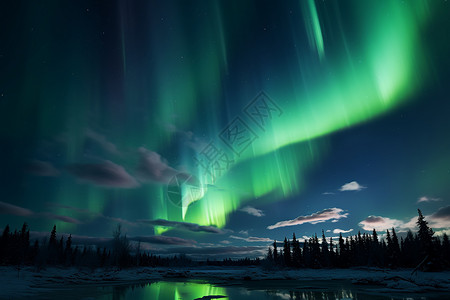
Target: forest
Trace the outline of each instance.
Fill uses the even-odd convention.
[[[343,238],[341,233],[335,242],[331,236],[328,240],[323,231],[321,239],[316,234],[302,243],[297,240],[294,232],[292,240],[285,238],[283,243],[274,242],[272,247],[269,247],[266,259],[268,265],[285,267],[302,268],[346,268],[360,266],[387,268],[393,269],[398,268],[415,268],[428,271],[438,271],[450,268],[450,246],[448,236],[445,232],[441,237],[434,236],[434,231],[430,228],[421,211],[418,209],[417,231],[414,235],[410,229],[404,238],[399,239],[394,228],[386,231],[386,239],[379,239],[377,232],[374,228],[372,234],[360,233],[356,235]]]
[[[132,244],[122,232],[120,223],[112,234],[112,239],[109,246],[101,247],[82,245],[73,245],[71,234],[65,240],[63,235],[58,238],[55,225],[51,231],[49,237],[41,240],[37,239],[30,243],[30,228],[25,222],[21,229],[12,232],[8,224],[4,229],[0,241],[0,265],[15,265],[19,271],[22,266],[34,266],[39,269],[51,266],[96,268],[101,267],[117,267],[121,268],[138,267],[170,267],[204,265],[227,266],[239,266],[260,265],[266,268],[346,268],[360,266],[387,268],[413,268],[428,271],[438,271],[450,268],[450,247],[448,235],[444,233],[441,237],[435,236],[433,231],[428,225],[420,210],[418,209],[417,232],[408,231],[405,237],[398,237],[394,228],[387,230],[385,239],[380,239],[376,230],[369,234],[359,232],[354,236],[342,237],[342,233],[335,242],[332,237],[327,238],[323,230],[321,239],[316,234],[300,243],[294,233],[291,240],[285,238],[283,243],[275,241],[268,249],[265,259],[255,258],[234,259],[228,258],[221,260],[208,259],[204,261],[194,261],[184,254],[164,257],[152,254],[147,251],[142,251],[140,243]]]

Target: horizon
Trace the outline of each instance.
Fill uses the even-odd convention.
[[[134,3],[119,1],[114,4],[78,0],[62,6],[30,3],[25,11],[20,4],[11,2],[0,4],[9,14],[1,19],[0,61],[2,68],[0,84],[0,225],[20,229],[25,221],[34,235],[43,237],[56,225],[58,234],[71,234],[81,240],[105,244],[118,224],[134,244],[140,238],[142,247],[153,253],[168,253],[175,251],[191,256],[240,257],[244,255],[266,255],[268,246],[275,240],[292,239],[292,233],[303,240],[323,230],[328,237],[368,234],[375,228],[381,239],[393,227],[400,239],[409,230],[416,231],[417,209],[421,210],[436,236],[450,233],[450,103],[445,81],[450,77],[448,2],[348,1],[288,1],[274,5],[270,2],[193,1],[188,4],[180,1]]]

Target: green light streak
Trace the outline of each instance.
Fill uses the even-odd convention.
[[[304,1],[299,1],[303,4],[307,6],[303,11],[303,14],[310,47],[316,51],[321,61],[324,57],[325,53],[324,52],[324,45],[322,33],[319,18],[314,0],[309,0],[305,3]]]
[[[315,87],[307,92],[296,89],[292,93],[285,87],[273,87],[273,95],[277,95],[277,99],[289,99],[283,107],[285,112],[282,117],[272,119],[264,134],[252,143],[252,147],[239,158],[234,157],[239,163],[224,176],[218,179],[215,184],[229,188],[231,190],[218,192],[209,190],[201,200],[193,203],[183,215],[187,221],[203,224],[212,224],[222,227],[226,224],[226,216],[247,201],[270,193],[273,202],[300,192],[302,177],[313,161],[312,155],[302,156],[297,153],[292,155],[284,152],[282,157],[277,155],[279,150],[288,149],[292,145],[311,140],[374,118],[396,107],[406,101],[422,84],[425,76],[424,59],[425,53],[419,42],[418,36],[423,20],[418,20],[411,7],[397,2],[389,2],[384,6],[362,7],[360,14],[361,29],[365,38],[362,46],[356,49],[365,63],[347,65],[346,60],[337,61],[325,67],[321,73],[320,82],[306,84]],[[320,28],[318,20],[313,21],[316,41],[319,53],[323,53],[323,41],[319,38]],[[212,183],[199,173],[202,183]],[[309,10],[317,15],[315,6]],[[386,10],[390,12],[389,19],[385,15]],[[309,142],[308,147],[315,144]],[[312,0],[309,5],[315,5]],[[416,74],[423,74],[419,78]]]

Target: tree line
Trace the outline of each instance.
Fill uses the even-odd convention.
[[[341,233],[336,241],[326,237],[323,230],[321,239],[316,234],[303,242],[298,241],[294,232],[292,240],[285,238],[283,243],[274,242],[273,246],[269,248],[265,259],[253,258],[213,260],[208,259],[202,262],[193,261],[184,254],[162,257],[141,250],[140,242],[132,245],[126,235],[122,234],[120,223],[113,232],[113,238],[109,245],[104,247],[92,246],[73,245],[71,234],[67,238],[63,236],[57,237],[56,225],[52,228],[49,237],[30,243],[30,231],[26,223],[18,230],[11,231],[8,224],[4,229],[0,241],[0,265],[15,265],[19,270],[23,265],[35,266],[40,269],[49,266],[70,266],[94,268],[101,267],[115,267],[124,268],[137,266],[152,267],[166,267],[204,265],[229,266],[246,266],[262,264],[267,267],[314,268],[346,268],[356,266],[369,266],[387,268],[394,268],[403,267],[412,268],[416,267],[426,270],[439,270],[450,267],[450,246],[447,234],[437,238],[420,211],[418,209],[419,216],[417,221],[418,231],[414,234],[409,230],[405,238],[397,236],[395,229],[387,230],[385,239],[379,239],[375,228],[371,234],[360,233],[356,235],[343,238]]]
[[[32,243],[30,241],[30,231],[26,222],[20,230],[11,231],[9,225],[4,228],[3,233],[0,239],[0,265],[14,265],[19,270],[24,266],[36,266],[39,270],[48,266],[83,267],[93,269],[101,267],[105,268],[112,267],[126,268],[133,267],[168,267],[201,265],[232,266],[239,266],[260,265],[260,258],[253,259],[249,258],[233,259],[228,258],[221,260],[192,261],[190,258],[183,254],[163,257],[159,255],[152,254],[147,251],[142,251],[140,242],[132,245],[126,235],[122,234],[120,223],[113,232],[111,241],[108,246],[103,247],[83,245],[73,245],[71,234],[66,238],[63,236],[58,237],[55,224],[47,238],[37,239]]]
[[[102,267],[114,267],[125,268],[135,266],[172,266],[185,265],[192,260],[183,255],[168,257],[157,256],[145,251],[141,251],[139,241],[134,248],[131,244],[126,235],[122,234],[120,225],[113,231],[113,238],[108,247],[85,246],[72,244],[72,236],[70,235],[65,239],[63,235],[58,239],[55,224],[48,237],[41,240],[37,239],[31,245],[30,240],[30,231],[27,223],[24,223],[21,229],[11,232],[9,225],[4,228],[3,233],[0,239],[0,265],[13,265],[19,268],[26,265],[41,268],[48,266],[64,266],[68,267],[72,266],[93,268]]]
[[[343,238],[341,233],[335,242],[332,237],[327,238],[323,230],[321,239],[316,234],[300,244],[294,233],[291,241],[285,237],[283,244],[274,242],[272,247],[269,247],[266,257],[266,265],[271,266],[301,268],[345,268],[357,266],[368,266],[388,268],[404,267],[409,268],[420,268],[424,270],[439,270],[450,267],[450,246],[447,234],[443,234],[442,238],[434,236],[434,232],[429,226],[422,213],[418,210],[419,216],[417,222],[418,231],[414,235],[410,229],[405,238],[399,238],[394,228],[386,231],[386,239],[380,240],[377,232],[374,228],[372,234],[360,233],[356,235]]]

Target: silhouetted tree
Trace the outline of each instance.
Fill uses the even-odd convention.
[[[291,266],[291,254],[290,243],[285,236],[284,243],[284,249],[283,254],[284,252],[284,262],[286,266]]]
[[[321,265],[326,267],[330,266],[330,257],[329,252],[328,243],[325,236],[324,230],[322,230],[322,234],[321,253]]]
[[[398,239],[394,228],[392,228],[392,239],[391,250],[390,250],[392,257],[392,262],[391,260],[392,267],[397,267],[400,257],[400,249]]]
[[[267,260],[272,262],[274,260],[273,256],[273,252],[271,247],[269,245],[268,250],[268,252],[266,258]]]
[[[273,244],[273,257],[275,262],[279,261],[278,260],[278,252],[277,248],[276,239]]]
[[[442,249],[441,251],[442,255],[442,259],[444,263],[447,267],[450,266],[450,245],[448,236],[445,232],[443,235]]]
[[[418,228],[418,235],[420,243],[422,253],[426,255],[432,255],[433,250],[432,247],[433,246],[432,242],[432,238],[434,234],[433,230],[432,229],[428,227],[428,223],[425,219],[420,209],[418,209],[418,212],[419,216],[417,222],[416,221]]]
[[[119,223],[116,228],[113,232],[113,249],[115,264],[122,268],[130,265],[130,244],[126,236],[127,235],[122,235],[121,230],[121,226]]]
[[[295,233],[293,233],[292,246],[292,265],[295,267],[300,267],[302,262],[301,252],[300,245],[299,241],[296,238]]]

